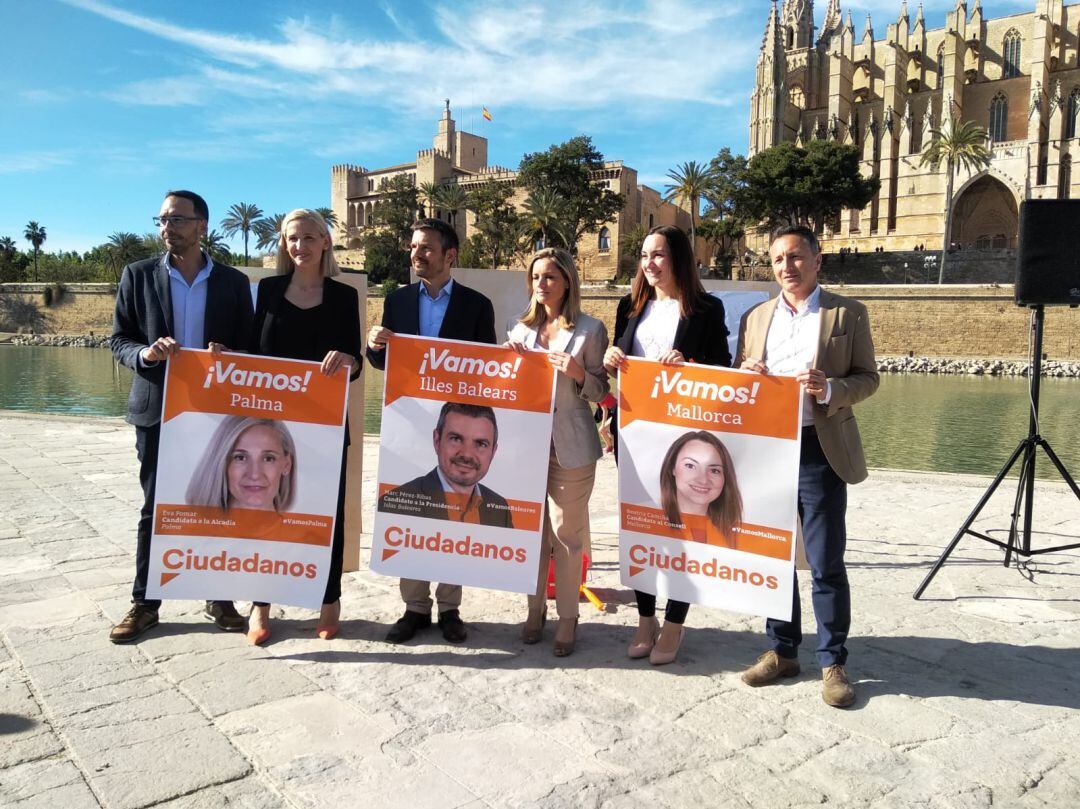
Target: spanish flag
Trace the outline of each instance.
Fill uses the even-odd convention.
[[[482,107],[482,117],[489,122],[492,121],[492,116],[490,112],[487,107]]]

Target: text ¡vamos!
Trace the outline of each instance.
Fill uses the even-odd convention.
[[[454,374],[506,379],[516,379],[522,358],[518,357],[511,361],[486,360],[474,357],[463,357],[452,354],[449,348],[438,351],[433,346],[423,354],[418,372],[421,376],[431,371],[443,371]]]

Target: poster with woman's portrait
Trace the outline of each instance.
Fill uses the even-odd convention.
[[[663,365],[654,361],[631,357],[619,376],[619,429],[620,569],[623,584],[664,597],[787,620],[791,611],[800,441],[800,388],[794,379],[691,364]]]
[[[316,363],[237,354],[220,354],[184,349],[168,363],[160,436],[148,596],[154,598],[253,600],[318,608],[325,590],[335,518],[347,395],[347,370],[326,378]]]

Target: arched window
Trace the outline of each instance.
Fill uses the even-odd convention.
[[[1068,139],[1076,137],[1078,118],[1080,114],[1080,85],[1072,90],[1069,97],[1066,110],[1065,133],[1064,137]]]
[[[1011,78],[1021,75],[1021,34],[1015,29],[1010,29],[1003,38],[1002,52],[1003,58],[1003,78]]]
[[[605,226],[600,229],[598,237],[598,249],[602,252],[610,251],[610,230]]]
[[[943,84],[944,70],[944,43],[938,46],[937,55],[937,69],[938,89],[941,89]]]
[[[989,125],[989,133],[991,142],[996,143],[1007,140],[1007,129],[1008,101],[1004,94],[999,92],[993,99],[990,106]]]
[[[805,94],[803,88],[797,84],[791,87],[789,91],[789,100],[792,105],[801,110],[805,108],[806,104],[805,99]]]
[[[1058,199],[1069,199],[1071,187],[1071,155],[1066,155],[1062,157],[1059,169]]]

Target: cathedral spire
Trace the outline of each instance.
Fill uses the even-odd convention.
[[[920,23],[924,23],[923,5],[920,1],[918,8],[916,19],[916,25]]]
[[[866,24],[864,30],[864,41],[868,36],[872,42],[873,38],[873,31],[871,19],[871,15],[868,11],[866,19]]]
[[[828,41],[834,33],[838,32],[842,26],[842,19],[839,0],[829,0],[818,41],[818,44]]]
[[[780,18],[776,0],[772,0],[771,8],[768,19],[762,45],[762,54],[775,52],[777,47],[783,48],[783,38],[781,34]]]
[[[907,4],[907,0],[902,0],[900,14],[898,19],[898,23],[903,21],[909,19],[908,9]]]

